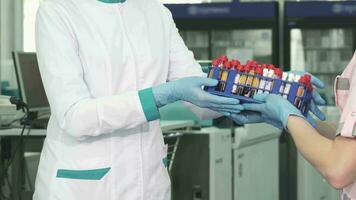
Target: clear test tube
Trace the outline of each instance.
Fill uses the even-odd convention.
[[[295,74],[291,73],[289,73],[288,76],[288,82],[285,86],[283,93],[283,98],[287,99],[288,98],[291,87],[291,82],[293,82],[295,78]]]
[[[260,80],[260,82],[259,87],[257,88],[259,88],[258,93],[263,93],[264,91],[265,86],[266,84],[266,80],[263,78]],[[268,76],[268,74],[269,70],[267,68],[263,68],[263,77],[266,77]]]

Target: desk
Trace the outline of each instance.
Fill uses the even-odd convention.
[[[21,128],[13,128],[9,129],[0,130],[1,143],[1,147],[8,151],[10,157],[13,157],[13,160],[11,168],[11,178],[12,184],[11,199],[14,200],[25,199],[21,194],[23,193],[24,177],[24,156],[22,152],[41,152],[44,140],[46,136],[46,129],[37,129],[25,130],[23,135],[23,139],[26,143],[25,147],[20,146],[20,149],[17,149],[21,141],[20,140]],[[173,131],[179,129],[189,128],[195,125],[195,121],[161,121],[161,128],[163,132]]]

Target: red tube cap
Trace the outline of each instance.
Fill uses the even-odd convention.
[[[273,64],[269,64],[268,67],[269,70],[275,70],[275,66]]]
[[[263,74],[263,69],[261,67],[257,67],[255,70],[258,75],[262,76]]]
[[[244,69],[243,65],[239,64],[238,63],[237,67],[235,67],[237,71],[242,72],[244,72]]]
[[[240,61],[238,60],[232,60],[231,63],[232,66],[236,68],[240,63]]]
[[[217,67],[220,63],[220,61],[216,59],[217,60],[213,60],[212,62],[212,66]]]
[[[283,71],[279,68],[275,68],[274,70],[276,75],[280,78],[282,78]]]
[[[223,67],[226,69],[230,69],[232,66],[231,67],[231,62],[227,62],[229,61],[223,63]]]
[[[217,59],[220,60],[222,62],[227,62],[228,61],[228,57],[226,55],[222,55]]]

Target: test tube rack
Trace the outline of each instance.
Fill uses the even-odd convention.
[[[282,95],[280,96],[286,95],[288,101],[294,105],[300,110],[304,116],[308,116],[307,115],[310,109],[310,105],[312,98],[312,92],[307,86],[297,82],[292,82],[286,81],[276,78],[271,78],[258,75],[253,75],[243,72],[239,72],[234,69],[224,69],[217,67],[209,67],[209,72],[213,69],[213,75],[211,78],[218,80],[221,85],[221,83],[225,84],[224,90],[220,90],[217,86],[213,87],[205,87],[205,90],[210,93],[216,95],[238,99],[239,99],[241,103],[262,103],[252,98],[253,96],[250,97],[232,93],[234,85],[238,87],[242,87],[246,91],[254,90],[256,91],[261,90],[265,93],[266,92],[273,94]],[[253,76],[254,78],[258,78],[261,80],[269,81],[273,81],[273,85],[272,89],[268,91],[264,88],[263,89],[245,85],[235,84],[234,81],[237,74],[249,76]],[[281,85],[286,85],[290,83],[290,89],[289,94],[285,94],[280,92]],[[228,77],[227,82],[220,80],[220,74],[223,70],[228,71]],[[300,87],[303,87],[304,91],[302,96],[297,96],[297,92]],[[300,103],[296,106],[295,103],[297,98],[299,98]]]

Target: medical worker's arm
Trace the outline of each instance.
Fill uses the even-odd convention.
[[[73,31],[66,17],[65,13],[59,9],[57,4],[49,1],[44,1],[40,7],[38,12],[36,26],[36,32],[37,52],[40,69],[44,85],[50,104],[52,114],[63,131],[79,139],[89,136],[95,136],[112,132],[119,129],[128,129],[133,128],[148,121],[157,119],[159,115],[151,90],[126,92],[118,95],[96,98],[91,95],[90,91],[85,82],[83,69],[81,60],[79,56],[79,48]],[[145,113],[141,102],[145,100],[146,106],[146,110],[150,110],[149,115]]]
[[[271,94],[257,94],[254,98],[264,103],[261,104],[244,104],[245,109],[249,111],[259,112],[262,119],[277,127],[281,126],[287,129],[293,137],[298,149],[302,154],[335,188],[342,188],[350,184],[356,180],[356,159],[355,155],[356,151],[356,140],[342,137],[337,137],[334,141],[323,136],[325,134],[319,134],[308,122],[306,118],[302,116],[299,110],[286,100],[280,96]],[[353,127],[347,130],[352,132],[355,124],[355,118],[350,111],[347,121],[352,122],[353,123]],[[354,95],[347,101],[354,104],[356,95]]]
[[[333,186],[337,188],[342,188],[356,181],[356,138],[347,138],[356,133],[356,94],[355,87],[352,87],[349,92],[349,96],[342,114],[340,127],[335,133],[340,136],[337,137],[333,140],[328,139],[320,135],[312,128],[301,119],[296,117],[289,117],[288,128],[299,150],[307,160],[313,164],[321,173],[325,177],[326,177]],[[328,133],[322,133],[322,135],[326,135]],[[335,128],[331,129],[335,130]]]
[[[194,57],[193,53],[187,48],[177,29],[175,24],[171,13],[166,7],[162,6],[162,8],[166,14],[166,20],[169,20],[170,28],[170,49],[169,68],[169,72],[167,81],[169,82],[184,78],[184,77],[195,76],[206,77],[206,74],[202,72],[201,66],[197,62]],[[213,111],[210,109],[198,107],[197,105],[190,102],[183,102],[184,106],[193,112],[198,118],[203,119],[209,119],[216,118],[222,116],[221,112],[224,110],[219,110],[220,112]],[[230,108],[225,110],[240,112],[241,107],[237,106],[236,109]]]
[[[288,122],[288,128],[295,142],[298,149],[302,154],[335,188],[340,189],[352,183],[356,180],[356,159],[355,155],[356,151],[356,140],[338,136],[335,140],[328,139],[319,134],[310,124],[300,117],[290,116]]]

